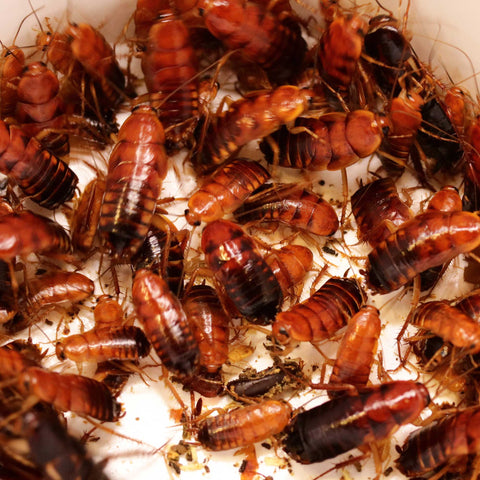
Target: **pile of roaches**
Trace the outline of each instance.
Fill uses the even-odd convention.
[[[377,477],[396,469],[409,478],[479,478],[480,414],[478,391],[480,340],[480,290],[453,301],[433,298],[432,292],[454,257],[480,247],[480,127],[469,93],[440,81],[416,55],[399,21],[378,6],[373,14],[342,8],[335,0],[322,0],[313,12],[322,28],[300,18],[287,0],[138,0],[123,41],[130,47],[132,63],[141,62],[140,76],[119,65],[113,48],[96,28],[84,23],[41,21],[33,58],[17,45],[4,46],[0,63],[0,172],[4,174],[0,216],[0,320],[5,341],[0,348],[1,406],[0,478],[107,479],[103,464],[93,462],[86,445],[69,433],[61,412],[71,412],[103,422],[117,422],[125,414],[121,393],[128,379],[147,372],[146,362],[161,362],[164,381],[182,405],[185,444],[212,450],[236,449],[271,439],[279,455],[304,464],[322,462],[359,447],[364,454],[335,466],[340,468],[372,454]],[[383,326],[373,295],[410,290],[412,307],[398,340],[400,366],[421,372],[426,383],[396,379],[383,369],[378,345]],[[247,343],[253,330],[271,355],[271,366],[260,372],[249,368],[234,380],[225,365],[241,370],[246,363],[234,359],[233,347]],[[108,169],[95,165],[96,178],[79,191],[77,172],[69,154],[71,141],[108,158]],[[63,321],[55,327],[56,368],[46,368],[49,351],[25,339],[56,309]],[[164,197],[161,184],[172,171],[181,185],[183,176],[194,174],[198,184],[188,195],[185,213],[178,218],[168,210],[182,199]],[[398,178],[413,174],[419,188],[429,192],[428,203],[414,213],[397,189]],[[361,161],[367,171],[373,153],[382,161],[349,199],[346,168]],[[335,359],[295,360],[295,347],[309,341],[313,351],[338,339]],[[399,427],[414,422],[418,425],[392,459],[381,450]],[[333,276],[314,259],[344,254],[349,266],[344,275]],[[308,391],[315,396],[323,389],[331,399],[314,407],[294,408],[291,401]],[[328,170],[335,174],[339,205],[322,196],[321,172]],[[73,325],[93,304],[94,326],[63,336],[69,314]],[[202,410],[202,400],[228,394],[237,405],[220,412]],[[358,240],[372,246],[367,258],[350,255],[355,246],[345,240],[355,220]],[[91,376],[63,372],[69,360],[82,372],[86,361],[98,363]],[[254,478],[256,461],[249,456],[242,468],[242,480]],[[435,397],[446,390],[456,393],[456,404],[440,405]],[[219,98],[218,91],[234,86],[238,99]],[[453,174],[464,175],[461,191],[448,184]],[[98,265],[96,282],[84,275],[86,265]],[[193,408],[186,407],[177,389],[189,390]],[[312,289],[298,301],[307,277]],[[68,226],[56,222],[61,213],[68,219]],[[119,128],[118,113],[129,113]],[[369,380],[375,363],[378,381]]]

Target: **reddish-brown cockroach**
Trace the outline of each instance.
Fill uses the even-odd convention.
[[[372,306],[364,306],[349,320],[344,335],[337,351],[337,355],[329,381],[329,385],[346,384],[350,385],[358,390],[366,386],[367,384],[376,351],[381,330],[381,324],[378,310]],[[328,392],[330,397],[336,396],[333,390]]]
[[[217,220],[207,225],[204,229],[202,234],[201,247],[204,253],[207,265],[213,270],[216,282],[224,289],[226,294],[241,314],[251,321],[267,323],[273,319],[283,299],[282,290],[272,271],[261,255],[252,238],[245,234],[241,227],[231,222],[223,220]]]
[[[318,52],[319,58],[319,69],[322,76],[330,87],[335,90],[346,91],[350,85],[355,74],[362,51],[364,37],[367,32],[367,22],[358,14],[346,16],[339,13],[327,27],[321,38]]]
[[[43,148],[35,138],[28,138],[18,126],[8,126],[0,119],[0,171],[13,180],[28,197],[45,208],[53,209],[72,198],[78,181],[77,177],[67,164]]]
[[[7,261],[11,261],[17,256],[26,256],[31,253],[44,254],[52,254],[69,253],[71,250],[71,244],[69,236],[63,228],[56,222],[47,218],[28,211],[21,211],[23,212],[8,214],[0,217],[0,259]]]
[[[336,211],[331,205],[318,194],[294,184],[281,184],[270,186],[256,193],[246,200],[241,207],[234,212],[235,219],[242,224],[253,221],[281,223],[295,229],[316,235],[327,236],[333,235],[338,229],[339,223]]]
[[[140,328],[133,326],[121,326],[114,328],[96,328],[83,333],[69,336],[60,340],[56,345],[56,355],[61,360],[68,359],[78,363],[90,360],[101,362],[112,360],[131,360],[135,361],[143,357],[147,356],[150,350],[150,345],[143,332]]]
[[[380,146],[383,136],[383,131],[388,125],[388,119],[381,115],[365,110],[355,110],[348,113],[329,113],[316,118],[297,118],[294,129],[281,128],[260,143],[260,148],[264,154],[267,162],[289,168],[304,168],[308,170],[338,170],[345,168],[361,159],[372,155]]]
[[[22,352],[12,348],[8,344],[0,347],[0,378],[16,377],[28,367],[39,366],[39,358],[36,358],[31,355],[27,355]]]
[[[223,163],[248,142],[268,135],[275,131],[283,124],[294,120],[306,110],[312,97],[309,90],[303,90],[291,85],[285,85],[269,92],[262,91],[250,93],[245,97],[232,103],[227,111],[223,112],[210,123],[203,142],[203,149],[197,157],[195,161],[199,169],[205,171],[210,171]]]
[[[432,301],[420,305],[415,311],[412,317],[411,322],[415,325],[430,331],[436,335],[440,336],[444,341],[448,341],[457,347],[464,349],[471,354],[480,352],[480,324],[456,307],[450,306],[448,302],[444,301]]]
[[[142,245],[132,257],[131,260],[135,270],[145,268],[150,270],[159,275],[166,280],[172,292],[179,296],[183,290],[184,272],[185,274],[184,261],[184,255],[190,233],[186,230],[176,231],[161,229],[152,224]]]
[[[25,56],[22,50],[14,46],[7,48],[3,48],[0,57],[0,118],[3,119],[13,116],[16,107],[17,99],[17,88],[24,66]]]
[[[161,277],[145,269],[141,269],[136,272],[133,284],[132,293],[133,302],[137,316],[142,325],[148,339],[165,367],[180,377],[184,378],[192,375],[198,366],[200,354],[198,345],[194,336],[192,329],[179,300],[170,292],[166,283]]]
[[[110,156],[108,172],[106,178],[106,187],[99,219],[99,230],[115,257],[131,256],[142,244],[146,236],[160,195],[161,185],[167,170],[167,159],[164,147],[164,130],[153,108],[144,105],[135,108],[120,129],[117,142]]]
[[[243,159],[239,159],[218,168],[211,176],[204,180],[202,185],[190,198],[188,202],[188,208],[185,212],[188,223],[192,225],[199,225],[202,221],[209,222],[220,219],[226,214],[231,213],[245,201],[250,194],[271,178],[269,174],[259,163]]]
[[[391,178],[388,177],[376,180],[362,187],[353,194],[351,198],[351,206],[358,228],[358,238],[362,241],[369,242],[372,247],[380,243],[396,230],[401,225],[414,216],[408,206],[400,198],[394,182]]]
[[[456,187],[450,185],[446,185],[433,195],[429,201],[427,208],[427,210],[432,210],[448,212],[462,211],[462,200]]]
[[[287,245],[278,250],[274,249],[265,256],[265,261],[270,267],[282,290],[284,297],[288,296],[293,290],[296,285],[303,280],[312,267],[313,263],[313,254],[309,248],[301,245]]]
[[[202,421],[199,426],[198,441],[207,448],[215,451],[232,449],[256,443],[282,432],[289,422],[292,414],[292,409],[287,402],[273,400],[267,400],[261,403],[245,407],[241,407],[214,417],[210,417]]]
[[[366,388],[357,395],[344,395],[295,416],[287,431],[284,448],[287,453],[298,462],[306,464],[323,461],[360,446],[387,438],[400,426],[415,420],[430,401],[428,391],[422,384],[411,381],[397,381]]]
[[[215,291],[212,287],[205,285],[195,285],[187,292],[182,300],[183,308],[192,327],[200,352],[200,364],[208,373],[216,373],[228,359],[229,335],[229,326],[230,320],[219,299]]]
[[[64,104],[59,95],[59,81],[56,75],[41,62],[35,62],[27,65],[23,71],[17,89],[18,99],[15,112],[16,120],[21,124],[22,130],[28,137],[36,137],[41,143],[43,147],[59,155],[65,155],[69,153],[69,139],[67,134],[62,132],[67,128],[67,119],[64,113]]]
[[[443,101],[446,113],[452,124],[455,128],[460,138],[464,138],[468,114],[469,113],[467,105],[467,94],[460,88],[455,86],[447,89]]]
[[[150,29],[145,51],[143,52],[141,65],[149,95],[149,101],[152,106],[157,109],[159,118],[165,128],[166,144],[168,150],[177,150],[191,143],[193,133],[201,114],[199,102],[198,82],[198,63],[194,49],[191,43],[188,30],[181,19],[175,17],[171,10],[160,12],[155,23]]]
[[[278,84],[287,83],[294,78],[307,50],[306,43],[302,36],[299,24],[289,11],[283,11],[278,15],[264,2],[245,2],[241,0],[230,0],[226,1],[212,0],[201,0],[198,4],[207,29],[229,49],[238,51],[242,58],[260,65],[267,73],[272,83]]]
[[[441,467],[446,467],[451,463],[466,462],[467,455],[480,453],[480,440],[479,436],[480,420],[480,407],[477,406],[450,414],[444,415],[439,419],[428,425],[411,433],[406,440],[396,461],[396,466],[405,476],[423,478]],[[474,478],[467,475],[461,478]]]
[[[329,338],[340,329],[344,327],[352,316],[357,313],[365,301],[366,297],[358,282],[354,279],[346,278],[331,278],[318,290],[304,302],[294,305],[287,311],[278,313],[272,326],[272,332],[276,340],[282,344],[292,341],[304,341],[317,342]]]
[[[124,320],[124,312],[122,306],[113,298],[107,295],[102,295],[97,300],[94,310],[95,329],[106,328],[114,329],[123,326]]]
[[[83,415],[87,415],[103,421],[115,421],[119,418],[121,411],[121,405],[115,400],[106,386],[96,380],[78,375],[70,374],[61,374],[38,367],[28,367],[18,377],[18,388],[26,395],[34,395],[42,401],[52,404],[56,408],[62,411],[71,411]]]
[[[448,262],[461,253],[472,251],[480,245],[480,220],[478,216],[469,212],[440,212],[432,210],[416,216],[402,225],[384,241],[375,247],[368,257],[368,281],[372,289],[380,293],[387,293],[397,289],[411,281],[415,276],[428,269]]]

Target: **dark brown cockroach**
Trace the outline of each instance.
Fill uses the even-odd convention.
[[[479,436],[480,420],[480,407],[476,407],[460,410],[454,413],[444,415],[439,419],[426,426],[411,433],[406,440],[396,461],[396,467],[407,477],[423,478],[441,467],[448,467],[449,463],[466,462],[468,455],[472,454],[477,455],[480,451],[480,440]],[[467,473],[461,478],[472,478]]]
[[[261,255],[252,238],[245,234],[241,227],[231,222],[223,220],[217,220],[207,225],[204,229],[202,234],[201,247],[204,253],[207,265],[213,270],[216,282],[222,287],[239,312],[249,320],[264,323],[269,323],[275,315],[283,299],[282,290],[272,271]]]
[[[368,257],[368,281],[372,289],[380,293],[387,293],[395,290],[411,281],[415,276],[428,269],[448,262],[461,253],[472,251],[480,245],[480,220],[478,216],[469,212],[440,212],[432,210],[416,216],[402,225],[384,241],[375,247]]]
[[[123,326],[124,322],[124,312],[122,307],[118,302],[118,301],[108,295],[103,295],[98,298],[93,312],[94,316],[95,326],[96,329],[106,328],[115,329]]]
[[[249,94],[245,97],[232,103],[227,111],[223,112],[210,123],[203,141],[203,149],[197,157],[195,161],[199,169],[203,171],[211,171],[224,162],[238,151],[245,144],[256,139],[267,136],[276,130],[283,124],[294,120],[306,110],[311,99],[310,91],[302,90],[294,86],[286,85],[269,92],[262,91]],[[244,119],[249,119],[248,123]]]
[[[83,252],[88,252],[93,249],[98,227],[102,202],[105,191],[105,180],[101,178],[96,178],[88,183],[81,195],[77,203],[70,221],[72,240],[73,247]]]
[[[294,229],[317,235],[326,236],[332,235],[337,231],[339,223],[336,211],[331,205],[318,194],[294,184],[281,184],[269,186],[253,195],[243,203],[241,207],[234,212],[235,219],[242,224],[253,221],[282,223]]]
[[[201,221],[210,222],[219,219],[238,208],[248,197],[254,191],[271,178],[269,174],[259,163],[243,159],[237,159],[230,163],[220,166],[211,176],[204,180],[198,190],[193,193],[188,202],[188,208],[185,212],[188,223],[192,225],[200,225]]]
[[[198,62],[187,28],[181,19],[175,17],[172,11],[166,10],[159,13],[156,21],[149,30],[146,48],[142,55],[141,65],[149,95],[149,101],[152,106],[157,109],[159,118],[165,128],[166,146],[169,151],[175,151],[191,143],[193,134],[201,114],[199,100]]]
[[[26,256],[31,253],[44,254],[56,254],[69,253],[71,250],[71,244],[69,236],[63,228],[56,222],[47,218],[28,211],[21,211],[23,212],[8,214],[0,217],[0,259],[7,261],[11,261],[17,256]]]
[[[279,15],[264,2],[245,2],[241,0],[230,0],[226,1],[212,0],[200,0],[198,5],[205,24],[210,33],[218,39],[230,50],[236,50],[243,59],[256,63],[266,71],[271,82],[277,85],[290,82],[294,79],[301,64],[307,49],[306,43],[302,36],[299,24],[289,11],[282,11]]]
[[[282,290],[284,297],[286,297],[293,292],[294,287],[301,282],[310,271],[313,264],[313,254],[309,248],[301,245],[287,245],[278,250],[274,249],[265,256],[265,261],[270,267]]]
[[[11,47],[2,49],[0,59],[0,118],[3,119],[13,116],[15,111],[17,100],[17,87],[24,67],[25,57],[23,50],[17,47],[13,46]]]
[[[53,209],[72,198],[78,181],[77,177],[67,164],[43,148],[36,139],[27,137],[19,127],[13,126],[9,127],[0,119],[0,171],[13,180],[28,197],[45,208]]]
[[[440,337],[445,341],[448,341],[455,346],[464,349],[471,354],[480,352],[480,324],[464,313],[459,309],[450,305],[447,301],[432,301],[420,305],[415,311],[410,322],[417,326],[427,330]]]
[[[36,137],[41,143],[43,147],[58,155],[65,155],[69,153],[69,137],[64,131],[68,126],[64,104],[59,94],[59,81],[54,72],[50,70],[41,62],[34,62],[27,65],[23,71],[17,89],[17,95],[18,99],[15,112],[15,117],[25,134],[30,137]]]
[[[78,363],[91,360],[98,362],[102,362],[112,360],[131,360],[135,361],[143,357],[147,356],[150,350],[150,345],[143,332],[140,328],[133,326],[124,326],[113,328],[96,328],[83,333],[69,336],[58,341],[56,345],[56,355],[61,360],[68,359]]]
[[[361,16],[357,14],[346,16],[339,13],[327,27],[321,38],[318,51],[319,63],[319,69],[322,77],[333,90],[346,91],[351,83],[358,66],[363,47],[363,41],[364,37],[367,32],[367,23]]]
[[[401,225],[413,217],[413,214],[405,202],[400,199],[394,182],[391,178],[388,177],[376,180],[362,187],[353,194],[351,198],[351,206],[358,228],[358,238],[362,241],[366,241],[373,247],[380,243],[396,230]]]
[[[164,278],[169,286],[170,290],[179,297],[183,289],[184,275],[185,271],[184,264],[184,256],[190,233],[186,230],[175,231],[169,230],[152,225],[149,230],[145,239],[142,245],[132,257],[131,261],[135,270],[145,268],[150,270]]]
[[[99,89],[96,96],[97,101],[101,104],[107,104],[112,110],[125,99],[125,78],[116,60],[114,52],[101,33],[88,24],[82,23],[81,24],[69,23],[65,31],[66,35],[70,38],[70,46],[73,56],[96,83]]]
[[[295,416],[287,430],[284,449],[290,456],[300,463],[307,464],[323,461],[360,446],[385,439],[399,427],[415,420],[430,401],[428,391],[422,384],[411,381],[396,381],[366,388],[357,395],[345,395],[329,401]]]
[[[207,448],[215,451],[232,449],[256,443],[282,432],[289,422],[292,414],[292,409],[287,402],[272,400],[267,400],[261,403],[239,408],[204,420],[199,424],[198,441]]]
[[[304,387],[302,369],[300,364],[294,361],[287,360],[283,363],[276,356],[273,366],[258,372],[250,367],[241,373],[238,379],[230,380],[226,386],[226,391],[236,399],[243,397],[270,397],[283,391],[300,389]]]
[[[292,341],[304,341],[317,342],[328,338],[345,326],[351,317],[356,314],[364,303],[366,297],[358,282],[354,279],[346,278],[331,278],[318,290],[304,302],[294,305],[287,311],[278,313],[273,324],[272,332],[276,340],[282,344]]]
[[[115,258],[130,257],[142,244],[148,232],[160,193],[162,181],[167,173],[167,159],[164,147],[165,138],[163,128],[157,117],[154,109],[148,106],[135,107],[120,129],[117,142],[110,156],[108,172],[106,178],[106,187],[99,219],[99,230]]]
[[[194,335],[197,341],[200,352],[200,364],[208,373],[216,373],[228,359],[229,335],[229,328],[230,320],[219,299],[214,289],[207,285],[195,285],[185,295],[182,300],[183,308],[192,327]]]
[[[325,114],[317,118],[298,118],[293,129],[282,127],[260,143],[260,148],[264,154],[267,162],[289,168],[304,168],[308,170],[338,170],[345,168],[361,159],[372,155],[380,146],[383,136],[383,129],[388,128],[388,119],[381,115],[365,110],[355,110],[348,113],[333,113]]]
[[[70,374],[61,374],[36,367],[28,367],[17,378],[18,387],[23,394],[36,396],[40,400],[51,404],[60,411],[71,411],[83,415],[87,415],[103,421],[115,421],[119,418],[121,411],[121,405],[115,400],[106,386],[96,380],[78,375]]]
[[[199,362],[200,352],[189,322],[179,300],[170,292],[166,283],[161,277],[145,269],[141,269],[136,272],[133,284],[132,293],[133,302],[137,316],[142,325],[148,339],[165,367],[181,378],[191,376],[195,371]]]
[[[367,385],[370,372],[374,359],[377,350],[378,340],[381,330],[381,324],[378,310],[372,306],[364,306],[349,320],[337,352],[337,356],[333,368],[329,381],[329,385],[348,384],[359,390]],[[336,396],[336,392],[332,390],[328,392],[330,397]]]
[[[35,464],[39,466],[45,474],[45,478],[61,480],[108,480],[107,476],[102,472],[102,467],[94,463],[86,451],[84,444],[69,434],[64,424],[60,420],[56,412],[46,404],[38,404],[22,415],[22,432],[29,445],[29,455]]]

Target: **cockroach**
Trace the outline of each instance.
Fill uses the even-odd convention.
[[[199,424],[198,441],[207,448],[214,451],[225,450],[253,444],[282,432],[289,422],[293,410],[287,402],[272,400],[266,400],[261,403],[239,408],[204,420]]]
[[[205,25],[212,35],[218,39],[230,50],[237,50],[243,59],[256,63],[266,71],[272,83],[277,84],[292,82],[297,72],[298,66],[302,64],[307,48],[306,43],[302,36],[300,26],[290,12],[284,11],[278,15],[264,2],[245,2],[241,0],[229,0],[225,2],[217,0],[203,0],[198,3]]]
[[[188,202],[188,208],[185,212],[188,223],[192,225],[199,225],[202,221],[209,222],[220,219],[225,215],[232,212],[237,208],[258,188],[270,179],[270,175],[259,163],[242,159],[238,159],[219,167],[209,178],[205,179],[201,187],[193,193]]]
[[[95,328],[91,330],[64,338],[57,342],[56,347],[56,355],[61,360],[68,359],[78,363],[90,360],[101,362],[112,360],[131,360],[135,361],[143,357],[147,356],[150,350],[150,345],[142,330],[134,326],[121,326],[114,328]]]
[[[5,378],[16,377],[27,368],[35,366],[39,366],[39,354],[36,358],[31,355],[29,355],[10,347],[8,344],[0,347],[0,377]]]
[[[439,419],[426,426],[411,433],[401,449],[400,455],[396,460],[396,467],[405,475],[409,477],[423,477],[443,466],[447,467],[450,463],[465,462],[468,454],[477,454],[480,450],[480,442],[478,436],[480,424],[480,407],[476,407],[460,410],[454,413],[444,415]],[[461,478],[469,478],[468,474]]]
[[[325,114],[317,118],[313,117],[301,117],[296,119],[294,129],[282,127],[260,143],[260,148],[264,154],[267,162],[289,168],[313,170],[339,170],[355,163],[360,159],[372,155],[380,146],[383,136],[383,130],[388,128],[388,120],[385,116],[365,110],[355,110],[348,113],[342,113],[338,112]]]
[[[204,171],[211,171],[233,155],[244,145],[253,140],[267,136],[276,130],[283,124],[294,120],[306,110],[312,97],[309,90],[303,90],[291,85],[283,85],[272,91],[252,92],[243,98],[232,103],[227,111],[223,112],[210,123],[203,141],[203,149],[195,160],[197,168]]]
[[[465,253],[473,250],[480,245],[480,220],[477,215],[467,212],[440,212],[432,210],[416,216],[399,227],[397,231],[375,247],[368,257],[368,281],[371,288],[380,293],[387,293],[395,290],[411,281],[415,276],[428,269],[448,262],[461,253]]]
[[[273,366],[258,372],[250,368],[240,374],[239,378],[229,381],[226,386],[226,391],[237,400],[240,397],[270,397],[284,391],[294,389],[303,388],[304,384],[302,382],[303,375],[301,365],[297,362],[288,360],[281,362],[276,356]]]
[[[330,204],[319,195],[296,184],[280,184],[269,186],[253,195],[243,203],[241,207],[234,212],[234,217],[238,222],[243,223],[254,221],[267,222],[279,222],[294,229],[321,236],[331,236],[337,231],[339,223],[336,211]]]
[[[67,133],[62,133],[68,126],[63,102],[59,95],[59,81],[54,72],[50,70],[41,62],[34,62],[27,65],[23,71],[17,89],[18,99],[15,112],[15,116],[25,134],[30,137],[36,137],[41,143],[43,147],[58,155],[65,155],[69,153],[69,139]]]
[[[423,384],[410,381],[397,381],[365,388],[362,392],[355,395],[345,395],[329,401],[295,416],[286,430],[284,449],[293,459],[304,464],[319,462],[333,458],[354,448],[387,438],[399,427],[415,420],[430,401],[429,393]]]
[[[296,285],[303,280],[310,271],[313,264],[313,254],[309,248],[301,245],[287,245],[278,250],[274,249],[265,256],[265,261],[270,267],[282,290],[284,297],[287,297],[293,290]]]
[[[71,244],[69,236],[63,228],[56,222],[47,218],[25,210],[21,212],[9,214],[0,217],[0,259],[8,262],[12,260],[17,256],[26,256],[31,253],[44,254],[50,254],[69,253],[71,250]]]
[[[439,191],[434,194],[429,201],[427,208],[427,210],[432,210],[448,212],[462,211],[462,200],[456,187],[449,185],[447,185],[442,187]]]
[[[358,282],[354,279],[348,278],[331,278],[318,290],[304,302],[294,305],[287,311],[278,313],[273,324],[272,331],[275,338],[279,343],[284,344],[294,341],[304,341],[317,342],[331,337],[335,332],[344,327],[352,316],[358,312],[365,301],[366,297]]]
[[[93,379],[73,374],[62,374],[36,367],[27,367],[18,377],[18,388],[26,395],[33,395],[50,404],[61,411],[71,411],[83,415],[87,415],[102,421],[115,421],[119,418],[121,411],[121,405],[115,400],[106,386]]]
[[[29,198],[45,208],[54,209],[73,197],[78,180],[75,174],[66,163],[43,148],[35,138],[28,138],[18,126],[8,126],[0,119],[0,171],[12,179]]]
[[[358,66],[362,51],[364,35],[367,33],[368,23],[358,14],[346,16],[339,14],[328,25],[320,40],[318,52],[319,67],[322,77],[333,90],[346,91],[351,83]]]
[[[180,295],[183,289],[184,273],[185,273],[184,262],[184,255],[190,233],[186,230],[174,231],[167,231],[152,224],[142,245],[133,256],[131,260],[135,270],[146,268],[150,270],[164,278],[169,286],[170,290],[175,294]]]
[[[459,309],[450,305],[445,301],[432,301],[420,305],[415,311],[410,322],[417,326],[430,331],[434,334],[440,336],[444,341],[448,341],[455,346],[464,349],[471,354],[480,352],[480,324],[464,313]]]
[[[84,444],[70,435],[54,410],[43,404],[38,404],[22,415],[22,431],[28,443],[30,456],[34,462],[44,471],[47,478],[62,480],[109,480],[99,465],[95,464],[86,451]]]
[[[142,55],[141,65],[149,95],[150,104],[157,109],[160,120],[165,128],[166,146],[169,151],[177,150],[191,143],[194,131],[201,114],[201,107],[199,103],[199,96],[198,63],[188,30],[181,19],[175,17],[172,11],[160,11],[156,21],[149,30],[146,48]]]
[[[367,385],[370,372],[376,352],[381,329],[381,325],[379,311],[373,306],[368,305],[362,307],[348,322],[346,329],[338,349],[337,355],[329,381],[329,385],[346,384],[350,385],[357,389],[361,389]],[[332,399],[336,392],[332,391],[327,392]]]
[[[165,140],[163,127],[157,117],[154,109],[148,106],[135,107],[120,129],[117,142],[110,156],[108,172],[106,178],[106,187],[100,214],[99,230],[115,258],[130,257],[142,244],[146,236],[160,195],[161,185],[167,171],[167,160],[164,147]]]
[[[142,325],[148,339],[165,367],[180,377],[184,378],[192,375],[198,366],[200,355],[200,351],[189,322],[179,300],[170,292],[166,283],[161,277],[145,269],[141,269],[136,272],[133,283],[132,294],[133,302],[137,316]]]
[[[94,314],[95,328],[100,329],[106,328],[115,329],[123,326],[124,320],[124,312],[122,307],[118,302],[118,301],[108,295],[102,295],[97,300],[93,313]]]
[[[213,270],[216,282],[222,287],[239,312],[249,320],[267,324],[275,315],[283,299],[282,290],[272,271],[260,253],[252,238],[245,234],[241,227],[231,222],[224,220],[217,220],[207,225],[204,229],[202,234],[201,247],[204,253],[207,265]]]
[[[15,111],[17,100],[17,89],[24,66],[25,60],[25,56],[22,49],[13,46],[11,47],[2,49],[0,60],[0,118],[3,119],[13,116]]]
[[[362,187],[353,194],[351,198],[351,203],[352,211],[358,226],[358,236],[359,240],[367,242],[373,247],[379,244],[391,234],[401,225],[413,217],[413,214],[405,202],[400,199],[396,186],[392,178],[386,177],[371,182]]]
[[[207,372],[214,373],[220,370],[222,366],[228,359],[229,335],[229,317],[223,307],[214,289],[207,285],[195,285],[185,295],[182,300],[183,308],[190,323],[200,351],[200,366],[204,367]]]

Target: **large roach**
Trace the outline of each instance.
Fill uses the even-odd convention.
[[[358,282],[354,279],[346,278],[331,278],[316,292],[304,302],[294,305],[287,311],[278,313],[273,324],[272,332],[276,340],[283,345],[292,341],[304,341],[317,342],[328,338],[345,326],[351,317],[356,314],[364,303],[366,297]]]
[[[3,48],[0,54],[0,118],[3,119],[14,115],[17,101],[17,89],[24,66],[25,60],[25,56],[22,49],[13,46],[8,48]]]
[[[324,461],[354,448],[385,439],[401,426],[415,420],[430,401],[428,391],[422,384],[411,381],[397,381],[367,388],[355,395],[344,395],[295,416],[286,431],[284,449],[296,461],[305,464]]]
[[[383,130],[389,126],[387,117],[365,110],[355,110],[348,113],[327,113],[317,118],[313,117],[301,117],[296,119],[294,129],[282,127],[260,143],[260,148],[264,154],[267,162],[290,168],[313,170],[339,170],[373,154],[380,146],[383,136]]]
[[[446,263],[461,253],[465,253],[473,250],[480,245],[480,220],[478,216],[469,212],[441,212],[432,210],[416,216],[399,227],[397,231],[375,247],[368,257],[368,282],[375,291],[382,293],[387,293],[395,290],[411,281],[415,276],[428,269]]]
[[[199,425],[198,439],[200,443],[210,450],[226,450],[256,443],[282,432],[289,422],[293,410],[287,402],[272,400],[267,400],[261,403],[239,408],[204,420]]]
[[[210,171],[224,162],[238,151],[242,146],[251,141],[268,135],[275,131],[283,124],[294,120],[306,110],[311,99],[311,92],[291,85],[285,85],[268,92],[263,91],[250,93],[245,97],[232,103],[227,111],[223,112],[209,124],[203,143],[203,149],[195,160],[198,168],[203,171]]]
[[[256,221],[265,222],[277,222],[288,226],[294,229],[317,235],[326,236],[332,235],[338,230],[339,222],[335,209],[319,195],[296,184],[282,184],[270,186],[259,191],[246,200],[241,207],[234,212],[235,219],[241,223]]]
[[[275,315],[283,299],[282,290],[272,271],[260,253],[252,238],[245,234],[242,228],[231,222],[223,220],[218,220],[207,225],[203,230],[201,245],[208,266],[213,270],[216,282],[222,287],[239,312],[249,320],[264,323],[270,322]]]
[[[197,191],[193,193],[188,202],[188,208],[185,213],[188,222],[192,225],[199,225],[201,221],[210,222],[218,219],[238,208],[254,191],[270,179],[270,175],[260,164],[244,159],[239,159],[221,166],[209,177],[204,181]]]
[[[120,129],[117,142],[110,156],[104,196],[99,219],[99,231],[115,257],[130,257],[142,244],[148,232],[160,193],[162,181],[167,173],[167,159],[164,147],[165,140],[163,127],[157,117],[154,109],[148,106],[140,106],[135,108]]]
[[[75,174],[66,163],[43,148],[37,140],[26,136],[20,128],[12,125],[10,127],[0,119],[0,171],[11,178],[18,185],[25,195],[45,208],[54,209],[73,197],[78,180]]]
[[[189,377],[194,373],[199,364],[200,352],[188,319],[178,299],[170,292],[166,283],[161,277],[145,269],[141,269],[136,272],[133,284],[132,295],[133,302],[137,316],[141,323],[148,339],[165,367],[180,377]]]

